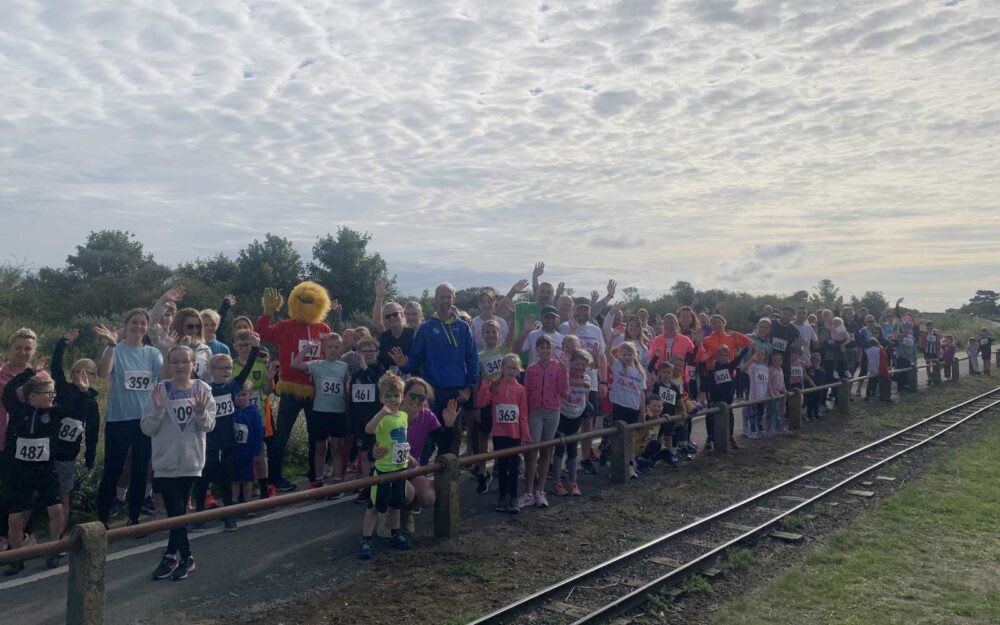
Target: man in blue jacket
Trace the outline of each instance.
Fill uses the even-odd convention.
[[[434,398],[431,408],[440,421],[445,406],[452,399],[456,399],[460,408],[464,408],[473,396],[479,376],[477,352],[469,325],[454,313],[455,289],[449,283],[441,283],[435,290],[435,314],[418,328],[408,359],[401,370],[408,373],[420,373],[433,388]],[[436,443],[440,452],[458,453],[461,436],[463,415],[461,411],[453,427],[443,425],[436,433]],[[428,457],[431,450],[422,450],[421,461]]]

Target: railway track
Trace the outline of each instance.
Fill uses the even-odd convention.
[[[525,597],[468,624],[475,625],[514,624],[577,625],[628,621],[619,617],[647,602],[649,597],[677,584],[695,573],[714,574],[714,562],[729,549],[769,535],[781,540],[796,541],[802,537],[793,533],[776,531],[785,519],[836,493],[859,497],[872,497],[876,494],[870,489],[878,479],[892,480],[883,476],[865,478],[886,464],[927,444],[992,407],[1000,404],[1000,387],[954,406],[818,466],[808,468],[801,473],[774,486]]]

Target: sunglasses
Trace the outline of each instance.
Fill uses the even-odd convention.
[[[415,393],[407,393],[406,398],[411,401],[423,402],[426,401],[427,397],[426,395]]]
[[[384,314],[384,319],[389,320],[387,319],[398,318],[400,314],[398,311],[387,314],[385,316]]]
[[[184,326],[186,330],[199,330],[203,327],[202,326],[201,324],[187,324]]]
[[[41,395],[46,396],[53,397],[57,396],[55,391],[37,391],[37,392],[30,393],[36,395]]]

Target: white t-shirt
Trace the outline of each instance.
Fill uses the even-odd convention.
[[[798,331],[804,342],[802,350],[802,354],[806,361],[810,361],[810,348],[813,343],[818,341],[818,336],[815,330],[808,322],[800,325],[794,321],[792,324]]]
[[[524,351],[528,351],[528,365],[532,364],[538,361],[536,346],[536,341],[539,336],[546,335],[550,337],[554,343],[553,358],[560,361],[562,357],[562,344],[564,339],[564,335],[558,332],[547,333],[540,329],[531,331],[525,340]]]
[[[588,377],[590,377],[592,389],[598,389],[598,376],[596,368],[599,364],[598,357],[606,352],[606,344],[602,329],[594,324],[589,322],[583,326],[574,324],[573,328],[570,327],[568,322],[564,322],[559,328],[559,332],[563,334],[570,334],[578,337],[582,348],[588,351],[591,355],[593,360],[592,364],[592,368],[588,370]]]
[[[485,343],[483,335],[483,325],[484,321],[480,316],[476,316],[472,321],[472,331],[477,352],[485,350]],[[508,325],[506,321],[495,315],[491,319],[497,322],[500,327],[498,345],[502,345],[506,340],[508,333]]]
[[[611,403],[637,410],[641,407],[645,386],[645,381],[640,371],[631,366],[626,370],[620,361],[616,359],[611,362],[612,383],[609,394]]]

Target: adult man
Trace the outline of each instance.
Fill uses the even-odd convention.
[[[818,348],[818,336],[815,329],[807,322],[808,312],[806,306],[798,306],[795,312],[795,320],[792,325],[795,327],[803,340],[803,356],[808,363],[810,358],[811,350]]]
[[[440,421],[444,410],[450,400],[456,399],[460,408],[468,402],[479,380],[478,358],[471,329],[454,311],[455,288],[447,282],[436,286],[434,301],[435,312],[432,317],[419,326],[410,353],[407,359],[398,348],[393,351],[393,358],[404,373],[420,372],[433,389],[434,397],[431,408]],[[462,429],[461,414],[451,427],[442,422],[442,427],[436,432],[436,443],[439,451],[457,453]],[[429,450],[413,450],[421,460],[429,456]]]
[[[789,305],[781,308],[779,322],[772,324],[771,339],[774,353],[782,353],[782,366],[786,384],[789,384],[791,347],[796,339],[800,338],[801,334],[799,329],[791,323],[794,316],[794,311]],[[808,345],[803,350],[803,356],[808,359]],[[806,324],[810,331],[812,328]]]

